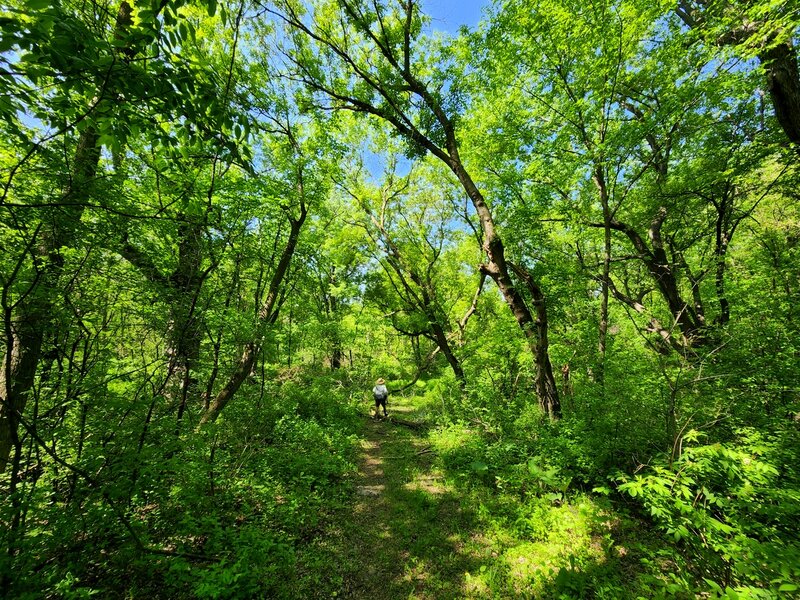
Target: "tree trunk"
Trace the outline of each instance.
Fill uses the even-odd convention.
[[[542,409],[552,418],[561,418],[561,407],[556,383],[549,357],[549,322],[547,314],[544,294],[529,272],[525,269],[512,263],[508,263],[520,279],[524,282],[530,293],[536,313],[535,327],[527,326],[523,330],[526,334],[530,347],[534,355],[536,371],[535,376],[535,389]]]
[[[412,72],[411,41],[416,34],[411,30],[417,3],[409,1],[403,6],[406,16],[403,28],[404,46],[400,56],[393,52],[391,44],[381,42],[372,30],[370,20],[347,2],[339,3],[347,17],[374,44],[373,51],[382,55],[393,70],[404,82],[405,86],[397,86],[396,81],[383,79],[383,74],[369,75],[371,65],[363,69],[350,53],[352,48],[338,43],[300,18],[290,5],[282,4],[285,21],[298,31],[305,33],[339,55],[351,73],[384,98],[393,98],[400,87],[416,95],[422,105],[430,111],[429,116],[440,126],[444,136],[444,143],[434,140],[416,126],[417,117],[406,114],[391,102],[378,104],[363,99],[363,95],[351,94],[331,86],[326,78],[317,79],[310,75],[303,80],[311,87],[356,111],[371,114],[391,124],[394,129],[414,144],[426,149],[448,166],[456,176],[470,199],[478,215],[483,233],[483,244],[488,260],[480,269],[492,278],[498,286],[530,346],[537,369],[537,392],[541,406],[552,417],[557,417],[560,412],[560,405],[548,353],[546,309],[542,298],[537,310],[537,324],[534,320],[522,294],[516,288],[507,268],[502,241],[496,232],[490,209],[460,159],[454,123],[441,103],[441,89],[433,92]],[[300,60],[295,60],[304,73],[309,73]]]
[[[331,370],[335,371],[341,368],[342,360],[344,356],[342,346],[338,320],[339,310],[339,301],[336,295],[329,293],[330,287],[335,286],[338,282],[335,265],[331,271],[329,278],[330,285],[322,290],[322,294],[326,309],[326,316],[333,327],[331,337],[332,347],[330,361]]]
[[[16,427],[12,432],[11,448],[13,448],[12,465],[9,483],[9,496],[12,508],[12,516],[10,525],[7,535],[8,543],[6,551],[9,559],[13,561],[17,555],[21,532],[23,508],[23,503],[20,497],[21,493],[18,487],[20,482],[20,472],[22,453],[22,445]],[[4,598],[9,594],[13,580],[10,572],[5,568],[0,578],[0,593]]]
[[[702,320],[693,306],[682,298],[677,281],[678,266],[670,262],[664,249],[661,237],[661,227],[667,214],[666,209],[662,207],[653,219],[648,232],[652,249],[630,225],[614,220],[609,221],[611,229],[621,231],[628,237],[650,274],[659,292],[666,303],[673,318],[678,326],[683,338],[677,346],[686,349],[693,344],[704,344],[707,340]],[[673,336],[667,329],[660,329],[661,334],[667,333],[667,337]],[[643,312],[633,305],[634,300],[630,299],[626,303],[635,308],[639,312]],[[611,293],[617,297],[622,296],[611,288]]]
[[[167,387],[167,393],[174,397],[180,397],[178,421],[181,420],[187,397],[194,395],[196,384],[193,372],[200,353],[203,318],[196,308],[204,277],[201,269],[203,252],[202,245],[203,225],[182,223],[178,230],[179,242],[178,263],[168,281],[170,288],[169,292],[170,326],[167,351],[170,357],[170,372],[173,380]]]
[[[18,305],[17,312],[7,333],[7,347],[0,379],[0,472],[5,470],[16,433],[19,416],[24,412],[28,393],[33,385],[42,350],[43,341],[53,328],[52,316],[60,295],[59,282],[64,262],[60,249],[73,247],[83,210],[80,204],[96,174],[100,156],[99,135],[93,127],[88,127],[80,136],[75,154],[72,177],[62,197],[65,208],[53,211],[39,233],[39,240],[35,247],[35,259],[43,266],[36,279]]]
[[[201,419],[200,424],[202,425],[216,420],[221,412],[230,401],[251,372],[260,348],[256,343],[251,342],[246,345],[243,353],[233,373],[229,378],[226,384],[215,397],[208,409]]]
[[[332,370],[337,370],[341,368],[343,353],[341,346],[338,341],[335,340],[330,361]]]
[[[722,219],[718,219],[717,234],[715,249],[715,285],[720,311],[717,321],[718,325],[724,325],[728,323],[730,319],[730,305],[726,295],[725,288],[726,257],[729,240],[727,233],[722,228],[718,222]]]
[[[800,146],[800,76],[796,53],[790,41],[772,47],[759,57],[763,65],[767,76],[767,84],[777,119],[790,141],[794,144]]]
[[[290,218],[291,229],[287,242],[270,283],[267,295],[258,312],[258,318],[255,339],[246,344],[242,355],[232,374],[225,385],[210,403],[208,409],[202,417],[200,422],[201,426],[209,422],[214,422],[233,397],[252,370],[262,345],[266,327],[274,323],[277,319],[280,306],[278,302],[279,293],[289,267],[299,239],[300,232],[307,215],[307,207],[302,202],[300,216],[296,219]]]
[[[43,223],[34,252],[38,276],[18,305],[17,313],[7,331],[7,346],[0,375],[0,473],[5,471],[13,441],[16,437],[19,417],[24,412],[28,393],[33,385],[44,339],[53,328],[52,315],[59,298],[59,281],[64,262],[60,249],[74,246],[83,211],[81,203],[96,175],[100,157],[99,134],[95,126],[91,125],[80,134],[76,147],[70,180],[65,187],[62,197],[63,208],[53,210]],[[120,36],[132,23],[131,6],[124,0],[119,7],[113,36]],[[107,90],[100,89],[99,95],[107,94]]]
[[[526,285],[531,293],[537,316],[535,321],[522,295],[514,284],[509,272],[509,266],[505,258],[503,242],[496,232],[491,213],[482,195],[461,163],[456,150],[453,146],[450,150],[452,156],[450,167],[458,178],[471,200],[479,217],[484,237],[484,247],[488,260],[481,268],[498,286],[515,319],[525,335],[534,358],[536,373],[536,392],[541,408],[552,418],[560,418],[561,410],[557,388],[549,356],[548,325],[546,306],[543,293],[527,271],[520,269],[517,274],[522,275]]]
[[[455,355],[450,344],[446,333],[441,325],[437,322],[435,318],[431,318],[431,323],[433,335],[436,340],[437,345],[446,358],[455,376],[460,388],[463,390],[466,386],[466,381],[464,372],[459,360]]]
[[[449,336],[451,327],[447,316],[438,308],[435,296],[431,294],[434,289],[430,276],[430,268],[427,276],[423,277],[415,266],[407,263],[396,244],[383,225],[383,219],[379,220],[370,214],[373,223],[378,229],[388,248],[388,263],[397,276],[408,297],[408,303],[413,304],[415,309],[423,313],[427,320],[429,328],[426,332],[409,333],[416,356],[419,360],[418,334],[422,333],[433,340],[437,345],[438,349],[443,353],[452,369],[462,391],[466,388],[466,378],[462,367],[451,346]],[[416,290],[409,282],[406,274],[416,286]]]

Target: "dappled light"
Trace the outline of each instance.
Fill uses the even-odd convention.
[[[0,597],[21,600],[284,600],[346,598],[370,600],[783,599],[800,595],[800,13],[797,0],[119,0],[5,0],[0,15]]]

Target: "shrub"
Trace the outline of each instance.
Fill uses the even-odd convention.
[[[779,439],[771,438],[750,429],[739,431],[738,444],[699,444],[700,433],[688,432],[684,442],[698,444],[688,448],[672,463],[665,459],[651,465],[646,473],[634,477],[618,476],[619,490],[642,503],[658,527],[680,543],[690,556],[697,575],[705,579],[720,594],[732,586],[759,588],[767,587],[775,591],[790,591],[800,576],[800,549],[796,537],[795,524],[800,521],[800,494],[797,490],[797,482],[782,477],[783,466],[774,460],[783,446]]]

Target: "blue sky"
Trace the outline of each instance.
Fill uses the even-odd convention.
[[[461,25],[466,25],[474,29],[481,17],[481,8],[489,3],[488,0],[422,0],[422,6],[423,12],[429,15],[432,19],[431,25],[433,29],[438,29],[455,34]]]

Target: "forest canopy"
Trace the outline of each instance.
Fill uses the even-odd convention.
[[[358,561],[328,538],[352,524],[365,443],[386,435],[409,445],[409,469],[430,468],[450,491],[441,514],[458,515],[463,560],[447,567],[397,530],[399,571],[386,597],[672,597],[787,598],[800,590],[800,82],[797,54],[800,6],[787,0],[493,0],[476,27],[445,34],[417,0],[9,0],[0,7],[0,357],[0,595],[11,598],[220,598],[369,596]],[[387,380],[390,419],[368,420],[375,380]],[[438,522],[425,495],[413,520]],[[407,574],[424,563],[428,583]]]

